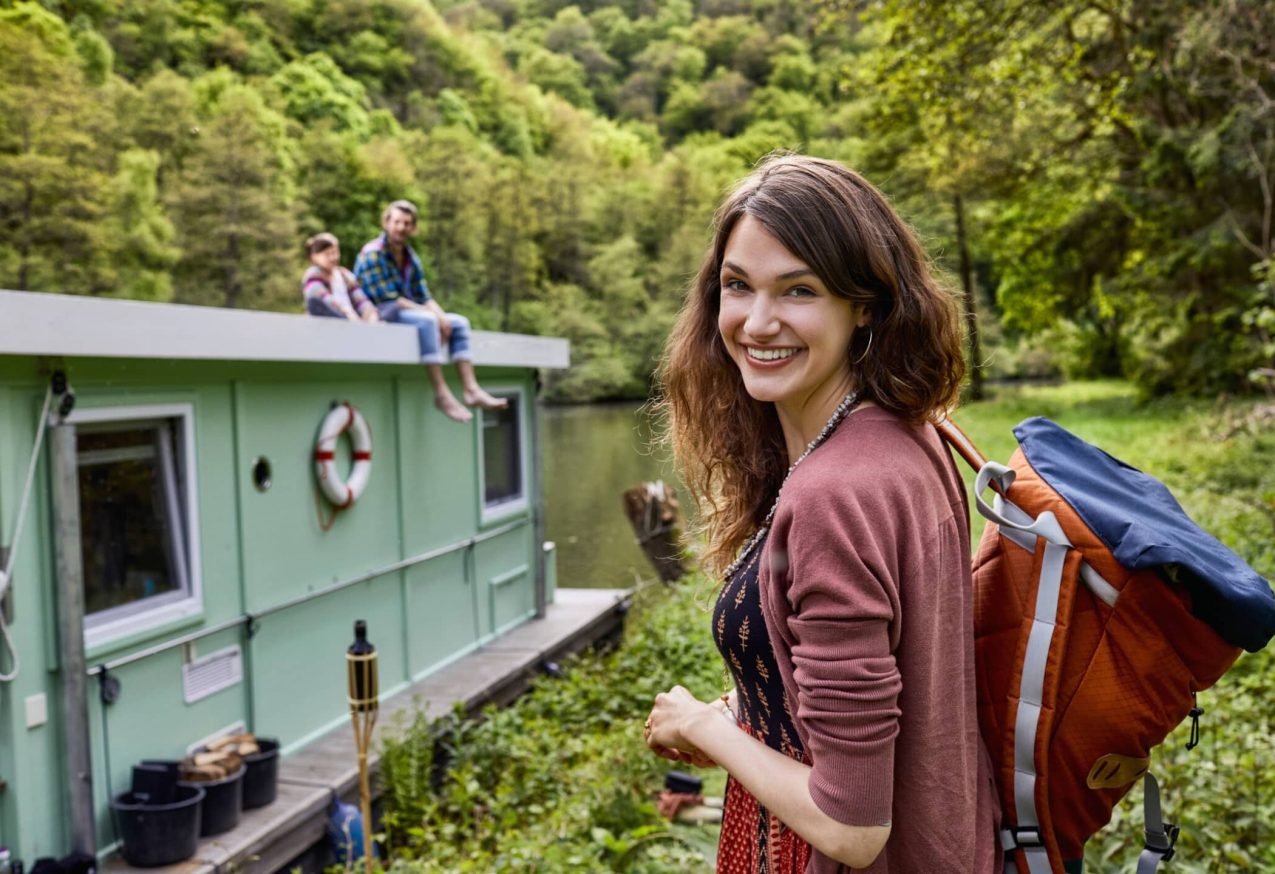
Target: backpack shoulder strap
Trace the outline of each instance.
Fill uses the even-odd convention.
[[[987,462],[987,459],[958,425],[945,415],[934,423],[941,436],[956,453],[961,456],[976,473],[980,471]]]

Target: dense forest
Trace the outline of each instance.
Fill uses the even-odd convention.
[[[1275,390],[1275,8],[1246,0],[805,0],[49,0],[0,2],[0,287],[300,312],[301,239],[323,228],[342,238],[346,263],[378,229],[379,207],[392,198],[410,197],[424,210],[417,247],[439,299],[483,328],[568,336],[576,365],[549,385],[554,398],[643,397],[659,348],[704,246],[712,211],[725,188],[771,150],[790,149],[847,161],[884,189],[921,231],[936,261],[975,318],[971,354],[982,376],[1122,375],[1145,393]]]

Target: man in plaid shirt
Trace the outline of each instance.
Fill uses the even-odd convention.
[[[507,406],[507,399],[491,396],[477,382],[469,346],[470,321],[462,315],[446,313],[430,294],[419,258],[407,242],[417,230],[417,208],[410,201],[398,200],[387,206],[382,215],[383,233],[363,247],[356,260],[354,272],[364,293],[373,301],[382,320],[414,325],[418,332],[422,362],[426,365],[434,391],[436,407],[451,419],[467,423],[473,418],[466,406],[477,406],[484,409],[499,409]],[[455,363],[461,380],[463,405],[450,391],[440,366],[449,359]]]

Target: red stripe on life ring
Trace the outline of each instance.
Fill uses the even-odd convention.
[[[353,453],[353,459],[356,461],[370,461],[372,457],[370,450],[361,452],[357,451]]]
[[[335,453],[332,451],[316,450],[314,457],[316,461],[323,462],[335,460]]]

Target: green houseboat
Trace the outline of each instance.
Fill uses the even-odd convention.
[[[544,545],[537,396],[540,369],[568,366],[568,343],[561,339],[475,331],[473,360],[485,388],[510,400],[507,410],[480,412],[466,425],[436,411],[411,326],[372,326],[298,316],[0,290],[0,569],[12,565],[11,579],[0,582],[4,623],[0,647],[0,843],[26,861],[84,848],[100,853],[110,840],[110,797],[128,788],[132,765],[146,758],[178,758],[208,739],[243,727],[278,739],[285,758],[348,720],[343,653],[355,618],[365,619],[379,652],[382,697],[391,696],[544,613],[555,597],[553,551]],[[317,482],[316,443],[329,412],[348,404],[367,426],[366,486],[355,502],[340,508]],[[335,476],[352,479],[350,439],[337,442]]]

